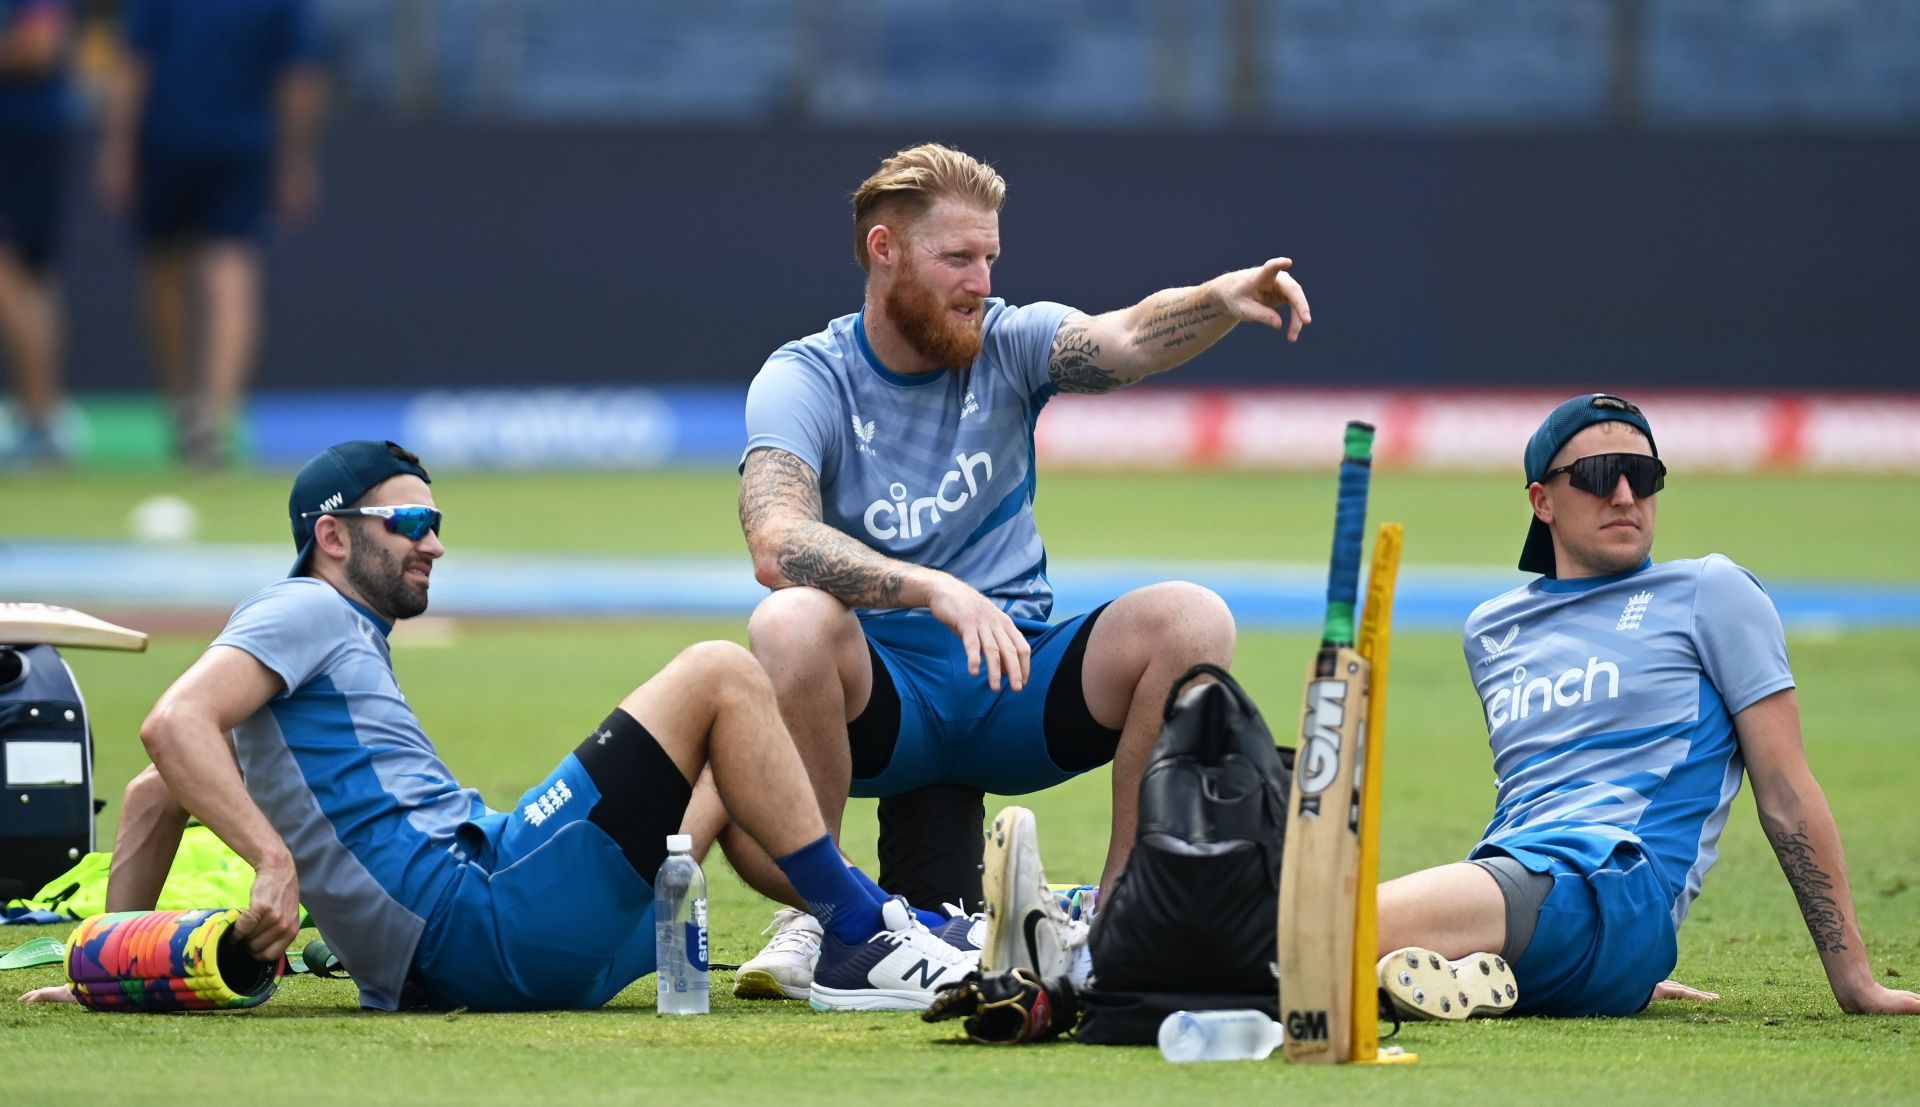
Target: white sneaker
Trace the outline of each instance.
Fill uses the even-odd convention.
[[[753,999],[808,999],[816,962],[820,954],[823,928],[813,915],[791,907],[779,910],[763,933],[773,933],[772,938],[755,957],[741,965],[734,988],[735,997]]]
[[[883,929],[863,942],[848,944],[829,933],[824,937],[810,992],[810,1005],[816,1010],[926,1010],[942,985],[957,981],[978,967],[978,953],[960,950],[921,924],[903,899],[895,897],[882,906]]]
[[[1499,955],[1478,952],[1450,962],[1434,951],[1419,947],[1407,947],[1391,952],[1378,962],[1380,986],[1402,1019],[1414,1020],[1433,1019],[1460,1020],[1476,1015],[1497,1015],[1509,1012],[1517,1000],[1518,990],[1510,966]]]
[[[984,853],[983,884],[987,921],[985,941],[981,953],[981,970],[984,975],[1024,967],[1044,980],[1069,973],[1075,961],[1076,950],[1086,944],[1087,924],[1072,922],[1047,883],[1040,861],[1034,815],[1022,806],[1008,806],[995,815]]]

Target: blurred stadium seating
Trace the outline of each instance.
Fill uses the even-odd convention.
[[[1034,125],[1156,126],[1171,123],[1261,122],[1306,127],[1559,127],[1570,126],[1887,128],[1920,125],[1920,6],[1905,0],[1033,0],[711,0],[696,4],[594,0],[322,0],[349,103],[364,110],[552,120],[866,124],[988,117]]]

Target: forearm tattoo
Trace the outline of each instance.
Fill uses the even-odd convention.
[[[781,546],[777,557],[781,572],[791,583],[819,588],[851,605],[870,608],[899,608],[906,575],[902,566],[823,522],[794,526]]]
[[[1048,366],[1051,380],[1061,392],[1099,394],[1113,391],[1130,382],[1097,364],[1102,352],[1100,344],[1092,338],[1089,319],[1077,318],[1063,323],[1055,333]]]
[[[792,584],[819,588],[852,605],[875,608],[899,607],[907,568],[821,521],[822,505],[818,477],[807,464],[789,452],[767,447],[750,453],[743,475],[739,506],[742,527],[750,547],[770,531],[781,530],[775,556],[781,574]]]
[[[1226,310],[1203,288],[1182,291],[1170,304],[1155,304],[1140,325],[1131,345],[1137,348],[1151,348],[1163,351],[1173,351],[1187,345],[1219,338],[1218,328],[1206,326],[1226,317]]]
[[[1838,904],[1830,894],[1834,888],[1833,879],[1819,867],[1803,821],[1795,832],[1772,835],[1771,843],[1800,907],[1817,951],[1823,953],[1844,951],[1845,920]]]

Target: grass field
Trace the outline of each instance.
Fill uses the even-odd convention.
[[[130,1017],[0,1004],[0,1087],[62,1090],[105,1102],[288,1096],[307,1102],[688,1099],[702,1094],[742,1102],[815,1102],[867,1096],[908,1103],[1015,1096],[1037,1102],[1348,1101],[1478,1102],[1565,1099],[1671,1102],[1909,1101],[1920,1094],[1920,1021],[1843,1017],[1834,1005],[1791,897],[1742,795],[1723,841],[1723,855],[1681,936],[1680,978],[1724,994],[1716,1004],[1663,1003],[1630,1020],[1409,1025],[1400,1039],[1424,1059],[1411,1069],[1304,1071],[1271,1064],[1167,1066],[1154,1050],[1052,1046],[988,1051],[906,1016],[814,1015],[801,1004],[739,1004],[718,972],[711,1019],[655,1019],[649,978],[601,1012],[519,1016],[359,1014],[350,984],[295,977],[269,1005],[242,1016]],[[456,773],[499,805],[539,778],[612,701],[690,640],[742,636],[738,624],[649,621],[574,623],[460,622],[446,638],[396,636],[396,665],[404,687]],[[1791,637],[1812,762],[1840,816],[1858,908],[1877,974],[1894,986],[1920,984],[1920,813],[1912,798],[1911,690],[1920,682],[1920,629]],[[1722,550],[1765,576],[1912,582],[1920,578],[1920,481],[1769,476],[1677,479],[1663,498],[1662,557]],[[1314,477],[1061,474],[1041,484],[1041,521],[1056,555],[1324,560],[1332,481]],[[728,475],[533,477],[447,473],[437,486],[451,547],[738,554]],[[1492,803],[1492,776],[1482,723],[1451,634],[1396,634],[1390,707],[1383,868],[1390,873],[1456,859],[1474,842]],[[285,475],[188,480],[172,475],[75,474],[44,480],[0,479],[0,539],[34,536],[120,537],[131,504],[158,491],[178,492],[200,506],[205,539],[284,543]],[[1512,479],[1385,474],[1376,482],[1375,517],[1406,521],[1410,563],[1510,565],[1523,531],[1524,506]],[[102,795],[114,801],[100,824],[111,835],[119,787],[142,763],[134,731],[151,700],[203,648],[207,633],[160,635],[146,656],[69,652],[94,714]],[[1104,851],[1107,776],[1099,773],[1026,801],[1038,812],[1049,872],[1059,879],[1091,877]],[[1289,730],[1309,635],[1244,634],[1236,667],[1278,731]],[[716,860],[712,860],[714,959],[735,962],[753,954],[770,911]],[[871,803],[853,804],[844,843],[858,862],[873,863]],[[0,975],[13,993],[57,980],[57,968]],[[1,928],[4,949],[54,929]]]

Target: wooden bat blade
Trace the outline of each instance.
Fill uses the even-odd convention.
[[[1353,997],[1352,965],[1359,848],[1356,822],[1358,771],[1363,762],[1370,665],[1353,647],[1321,648],[1306,682],[1301,735],[1294,770],[1278,908],[1279,1009],[1286,1032],[1284,1059],[1296,1063],[1337,1063],[1348,1058]]]
[[[148,637],[145,633],[99,619],[75,610],[55,605],[35,603],[0,602],[0,645],[46,645],[123,650],[139,652],[146,650]]]

